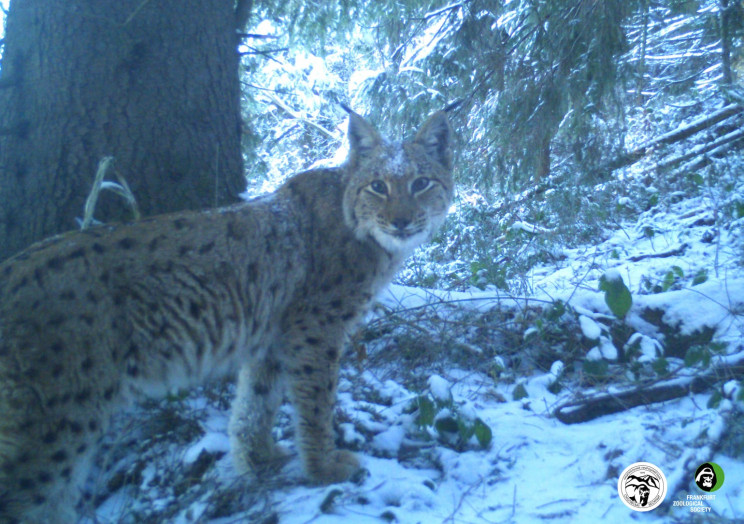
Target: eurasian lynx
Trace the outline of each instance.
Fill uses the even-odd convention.
[[[452,197],[452,131],[444,112],[434,113],[410,142],[389,142],[358,115],[350,111],[348,160],[338,168],[311,170],[292,177],[273,194],[228,208],[160,216],[125,225],[106,226],[60,235],[36,244],[0,266],[0,522],[74,522],[76,502],[97,444],[113,412],[142,395],[157,396],[241,370],[229,427],[234,459],[238,471],[252,471],[280,455],[270,432],[286,386],[296,414],[298,444],[306,475],[315,483],[332,483],[348,479],[360,466],[352,453],[334,448],[332,418],[340,355],[348,333],[408,255],[431,235],[444,219]]]

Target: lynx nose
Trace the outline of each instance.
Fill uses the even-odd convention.
[[[411,222],[411,220],[407,218],[401,217],[397,217],[392,220],[391,223],[396,229],[401,230],[405,229]]]

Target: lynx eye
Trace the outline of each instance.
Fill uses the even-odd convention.
[[[374,180],[369,186],[372,192],[382,196],[387,196],[388,192],[387,185],[383,181],[379,180]]]
[[[411,191],[413,194],[422,192],[428,188],[432,183],[430,179],[426,177],[419,177],[412,182],[411,187]]]

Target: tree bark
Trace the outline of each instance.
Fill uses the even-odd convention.
[[[644,105],[643,93],[646,68],[647,40],[648,36],[649,16],[649,4],[648,0],[643,0],[642,5],[643,9],[642,24],[643,23],[639,57],[636,74],[637,74],[636,93],[636,104],[640,107]]]
[[[733,79],[731,65],[731,7],[728,0],[720,0],[720,24],[721,46],[722,83],[725,85],[732,85]]]
[[[130,186],[144,215],[207,207],[232,202],[244,186],[240,140],[240,99],[234,1],[224,0],[12,0],[7,20],[0,93],[0,260],[49,235],[76,227],[75,217],[80,217],[100,159],[109,155],[115,157],[117,169]],[[123,220],[128,208],[114,196],[102,194],[95,217],[104,221]]]

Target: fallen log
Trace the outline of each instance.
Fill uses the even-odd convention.
[[[564,403],[554,410],[554,415],[557,419],[565,424],[572,424],[584,422],[603,416],[631,409],[638,406],[661,402],[685,396],[692,393],[700,393],[709,389],[724,379],[733,378],[741,378],[744,374],[744,352],[721,358],[708,371],[693,375],[682,376],[667,380],[648,382],[636,387],[622,391],[610,393],[603,393]]]
[[[709,115],[702,117],[654,139],[630,151],[624,153],[616,157],[608,162],[600,168],[600,172],[611,172],[620,168],[625,167],[639,161],[660,145],[668,145],[678,142],[744,111],[744,106],[737,104],[731,104]]]

